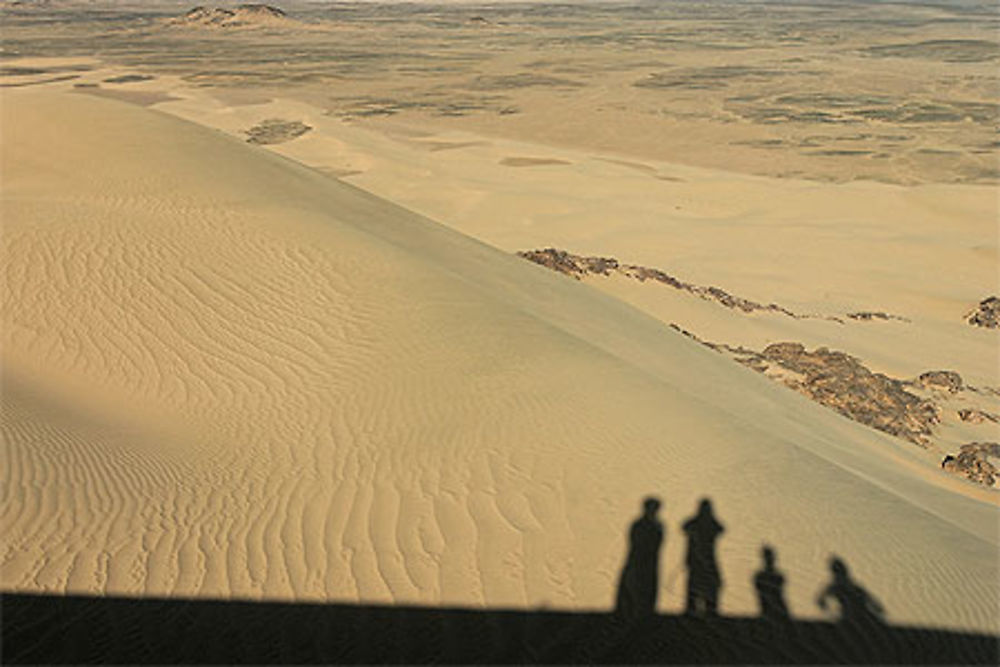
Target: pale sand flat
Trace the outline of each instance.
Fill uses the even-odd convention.
[[[379,601],[609,609],[625,549],[625,533],[645,493],[662,496],[668,535],[662,557],[661,610],[679,609],[683,544],[678,525],[708,495],[727,530],[719,545],[725,614],[756,614],[751,580],[762,541],[773,543],[788,578],[788,603],[796,617],[816,617],[815,595],[828,581],[827,558],[836,552],[885,606],[892,622],[997,632],[997,496],[923,466],[912,447],[848,421],[688,340],[648,315],[608,295],[478,242],[406,209],[257,148],[151,110],[91,96],[26,89],[4,95],[2,144],[5,298],[3,333],[3,586],[6,590]],[[754,216],[753,190],[735,188],[734,198],[694,207]],[[929,220],[916,218],[914,230],[929,234]],[[512,245],[535,239],[511,233]]]
[[[285,99],[255,110],[220,107],[199,92],[183,91],[186,101],[163,104],[162,110],[236,134],[268,114],[301,118],[316,129],[292,144],[275,147],[276,152],[319,169],[351,172],[354,184],[509,252],[554,246],[580,254],[615,257],[622,261],[657,268],[697,284],[717,286],[765,304],[775,302],[798,311],[838,315],[865,310],[891,312],[909,319],[912,325],[897,335],[877,329],[848,329],[820,322],[746,322],[744,318],[704,318],[686,306],[680,311],[644,286],[594,283],[666,322],[677,322],[713,341],[759,346],[790,339],[858,354],[874,369],[907,378],[935,368],[957,370],[970,384],[1000,387],[996,335],[969,327],[962,317],[973,305],[996,290],[998,200],[993,187],[939,184],[907,187],[869,182],[837,184],[760,177],[653,161],[638,163],[622,158],[453,131],[436,135],[435,141],[464,144],[462,150],[428,154],[400,136],[398,122],[385,133],[340,122],[303,103]],[[544,167],[509,169],[511,156],[532,156],[526,165]]]
[[[556,165],[567,165],[572,163],[565,160],[550,158],[527,157],[521,156],[511,156],[500,159],[499,164],[504,166],[517,167],[551,166]]]

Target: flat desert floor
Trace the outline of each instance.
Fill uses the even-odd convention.
[[[998,266],[998,18],[990,4],[748,3],[720,1],[688,4],[282,5],[286,15],[211,22],[180,5],[12,5],[2,10],[3,344],[2,586],[4,591],[597,610],[614,607],[632,523],[645,496],[658,496],[666,537],[659,557],[658,610],[673,613],[685,605],[687,537],[681,526],[707,498],[724,531],[716,541],[722,615],[755,616],[762,545],[773,546],[794,618],[829,618],[816,602],[838,557],[895,624],[1000,633],[1000,480],[1000,412]]]

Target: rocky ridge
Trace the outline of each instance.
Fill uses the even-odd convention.
[[[907,389],[914,383],[873,372],[864,366],[859,359],[843,352],[821,348],[810,351],[798,342],[780,342],[769,345],[760,352],[741,346],[737,347],[705,341],[673,324],[672,328],[716,351],[720,352],[853,420],[923,447],[930,446],[933,429],[941,420],[941,409],[931,400],[916,395]]]
[[[241,4],[232,9],[217,7],[210,8],[202,6],[194,7],[182,16],[171,20],[171,25],[178,25],[215,28],[227,28],[254,27],[283,24],[287,19],[287,14],[279,8],[264,4]]]
[[[974,387],[966,385],[959,373],[949,370],[929,370],[912,379],[895,378],[870,370],[857,358],[844,352],[821,347],[810,351],[799,342],[776,342],[760,350],[707,341],[671,322],[670,327],[697,342],[771,378],[854,421],[928,449],[935,449],[935,427],[941,423],[945,407],[962,421],[974,424],[1000,423],[1000,417],[982,409],[956,406],[968,404],[962,392],[984,396],[1000,396],[994,387]],[[609,276],[616,274],[641,281],[653,280],[742,312],[771,311],[798,319],[823,317],[797,314],[776,304],[765,305],[730,294],[716,287],[704,287],[684,282],[657,269],[621,263],[613,257],[581,256],[553,248],[517,252],[521,257],[578,280],[594,275]],[[979,442],[962,445],[957,456],[946,455],[942,467],[982,485],[993,486],[1000,478],[1000,474],[987,457],[996,456],[1000,445]],[[864,311],[846,314],[847,318],[857,321],[886,320],[909,320],[889,313]],[[991,306],[988,298],[981,306]]]
[[[707,301],[713,301],[728,308],[748,313],[759,311],[777,313],[796,319],[821,319],[844,323],[841,318],[834,316],[796,313],[776,303],[764,304],[732,294],[718,287],[697,285],[683,281],[659,269],[623,263],[612,257],[580,256],[555,248],[518,251],[518,256],[579,280],[591,275],[609,276],[617,274],[643,282],[650,280],[687,292]],[[874,319],[909,321],[902,317],[881,312],[861,312],[848,314],[849,318],[860,321],[870,321]]]
[[[924,390],[944,399],[965,391],[984,393],[981,389],[964,384],[960,375],[953,371],[928,371],[912,380],[903,380],[870,371],[857,358],[842,352],[821,348],[809,352],[801,343],[783,342],[770,345],[760,352],[741,346],[733,346],[706,341],[672,323],[674,330],[761,373],[855,421],[926,448],[933,444],[934,427],[941,422],[942,408],[935,400],[917,395],[910,390]],[[961,446],[957,456],[946,455],[941,465],[944,469],[986,486],[994,486],[1000,479],[1000,472],[986,457],[1000,458],[1000,445],[993,443],[970,443]],[[964,408],[955,411],[961,421],[975,424],[1000,423],[1000,416],[980,409]]]

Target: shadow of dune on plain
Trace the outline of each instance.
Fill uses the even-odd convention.
[[[318,604],[188,599],[154,599],[14,594],[2,594],[3,664],[47,663],[186,664],[442,663],[532,663],[789,664],[794,663],[995,664],[1000,654],[997,636],[885,625],[869,629],[862,639],[838,623],[791,620],[779,627],[758,618],[720,617],[705,619],[656,614],[636,623],[623,622],[613,613],[475,609],[343,604]]]

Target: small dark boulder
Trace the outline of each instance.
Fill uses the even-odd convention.
[[[971,325],[986,328],[994,329],[1000,327],[1000,298],[995,296],[991,296],[980,302],[977,307],[966,315],[966,321]]]
[[[949,393],[957,393],[963,389],[963,382],[961,377],[957,372],[951,371],[928,371],[918,376],[918,383],[925,388],[947,391]]]
[[[1000,444],[992,442],[973,442],[961,446],[957,456],[947,455],[942,462],[942,467],[945,471],[962,476],[978,484],[989,487],[993,487],[1000,476],[1000,471],[988,458],[1000,459]]]

